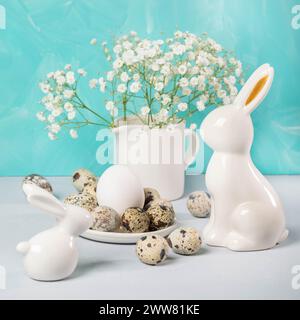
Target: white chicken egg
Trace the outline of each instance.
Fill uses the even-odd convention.
[[[113,165],[106,170],[99,179],[97,187],[97,199],[99,204],[105,206],[112,208],[121,214],[129,207],[138,207],[142,208],[144,204],[145,198],[144,191],[140,181],[136,175],[125,165]]]

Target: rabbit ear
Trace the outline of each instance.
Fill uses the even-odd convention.
[[[66,210],[63,204],[55,197],[52,194],[45,190],[35,185],[31,184],[24,184],[23,189],[27,197],[28,202],[33,205],[54,215],[55,217],[62,218],[66,215]]]
[[[238,105],[244,108],[244,109],[248,114],[255,110],[258,105],[260,104],[267,94],[271,86],[273,80],[274,74],[274,69],[268,64],[264,64],[257,69],[250,77],[245,84],[239,93],[234,102],[234,104]]]

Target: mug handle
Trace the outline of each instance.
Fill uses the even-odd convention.
[[[199,148],[200,140],[198,135],[195,130],[194,130],[187,128],[184,130],[184,134],[185,138],[187,137],[191,137],[189,145],[186,151],[185,152],[185,157],[184,161],[185,165],[185,169],[187,169],[193,162],[194,161],[199,150]]]

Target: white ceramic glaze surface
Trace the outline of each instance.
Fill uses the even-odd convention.
[[[176,221],[173,225],[163,229],[155,231],[142,233],[129,233],[107,232],[102,232],[90,229],[85,232],[81,235],[84,238],[100,242],[120,244],[135,244],[141,237],[149,235],[159,235],[163,237],[167,236],[180,225]]]
[[[143,186],[157,189],[162,197],[171,201],[180,198],[183,194],[184,190],[185,172],[186,168],[194,161],[198,151],[200,142],[197,133],[193,130],[185,128],[185,123],[173,124],[172,129],[168,128],[150,128],[144,125],[138,124],[133,124],[121,125],[114,129],[115,137],[115,162],[119,164],[126,164],[139,178]]]
[[[204,230],[204,241],[208,244],[214,246],[223,246],[235,251],[246,251],[259,250],[271,248],[287,237],[288,232],[285,228],[285,221],[284,212],[279,197],[267,180],[258,170],[251,160],[250,151],[253,139],[253,126],[250,114],[264,98],[271,87],[274,71],[270,65],[264,64],[254,72],[239,93],[233,104],[218,108],[207,115],[200,128],[202,138],[214,151],[208,166],[206,176],[206,185],[212,197],[212,208],[211,217],[208,224]]]
[[[85,231],[90,227],[92,220],[91,216],[86,210],[76,206],[63,204],[51,194],[47,191],[32,184],[24,184],[23,189],[27,197],[28,202],[33,205],[52,214],[59,221],[57,225],[36,235],[27,241],[21,242],[17,245],[17,250],[24,255],[24,264],[25,270],[28,276],[33,279],[43,281],[54,281],[63,279],[71,275],[77,266],[78,258],[78,251],[75,243],[76,237]]]

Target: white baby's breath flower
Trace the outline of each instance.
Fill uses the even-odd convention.
[[[168,110],[164,109],[161,109],[156,116],[158,122],[166,122],[168,118]]]
[[[92,45],[96,45],[97,44],[97,40],[98,39],[94,38],[90,40],[90,44]]]
[[[47,74],[47,78],[50,79],[54,77],[54,72],[50,72]]]
[[[113,108],[109,111],[109,112],[112,117],[117,117],[118,113],[118,109],[115,107]]]
[[[187,87],[189,84],[189,82],[187,78],[184,77],[180,79],[179,82],[179,86],[182,87]]]
[[[74,97],[75,93],[73,90],[67,89],[63,91],[63,96],[67,99],[72,99]]]
[[[113,49],[114,53],[119,54],[122,50],[122,46],[120,44],[116,44],[118,45],[115,45]]]
[[[50,140],[56,140],[57,138],[57,136],[52,132],[48,132],[48,136]]]
[[[169,65],[165,64],[167,65],[163,65],[161,69],[161,73],[166,76],[170,74],[171,70]]]
[[[220,67],[224,67],[225,66],[225,62],[224,58],[220,57],[218,57],[217,60],[217,62]]]
[[[61,130],[61,126],[57,123],[54,123],[49,126],[49,130],[55,134],[56,134]]]
[[[64,105],[64,109],[68,112],[74,111],[73,110],[74,108],[72,103],[68,102],[67,101]]]
[[[156,70],[157,72],[160,68],[159,64],[155,63],[154,62],[151,66],[151,69],[156,72]]]
[[[64,85],[66,83],[66,79],[65,76],[61,75],[57,77],[56,80],[57,84],[60,85]]]
[[[124,41],[123,43],[123,47],[128,50],[132,48],[133,45],[132,44],[130,41]]]
[[[101,92],[105,92],[106,86],[106,82],[103,77],[101,77],[98,79],[99,85],[99,87]]]
[[[224,90],[221,90],[217,91],[217,96],[222,99],[225,97],[226,97],[226,91]]]
[[[180,97],[176,96],[174,96],[173,99],[173,104],[178,104],[180,100]]]
[[[106,110],[111,111],[115,106],[114,102],[112,101],[107,101],[105,106]]]
[[[168,124],[166,128],[167,130],[167,131],[171,132],[175,132],[174,131],[176,127],[175,125],[171,123],[172,124]]]
[[[130,34],[132,37],[136,37],[137,36],[137,32],[133,30],[131,32],[130,30]]]
[[[188,53],[188,59],[191,61],[195,60],[195,53],[191,51]]]
[[[238,77],[240,77],[242,72],[240,68],[237,68],[235,71],[235,75]]]
[[[156,60],[156,63],[160,65],[164,65],[166,62],[164,58],[160,58]]]
[[[96,88],[98,84],[98,80],[96,79],[91,79],[89,82],[89,87],[92,89]]]
[[[228,79],[229,81],[233,86],[236,82],[236,77],[232,76],[229,76]]]
[[[203,91],[205,88],[205,83],[201,82],[200,82],[197,88],[199,91]]]
[[[133,82],[130,86],[130,91],[133,93],[137,93],[141,88],[141,84],[138,82]]]
[[[113,63],[113,68],[116,70],[122,67],[124,63],[120,58],[117,58]]]
[[[81,76],[85,77],[87,73],[83,68],[81,68],[77,70],[77,73]]]
[[[42,82],[40,84],[39,82],[39,86],[42,92],[45,93],[45,94],[50,92],[51,88],[51,87],[48,83]]]
[[[70,129],[69,133],[70,133],[71,138],[76,139],[78,138],[78,132],[74,129]]]
[[[174,32],[174,37],[177,39],[182,37],[183,36],[183,32],[179,30],[178,30]]]
[[[148,115],[150,111],[150,108],[147,106],[145,106],[141,108],[140,111],[141,115],[144,116]]]
[[[59,108],[55,108],[52,112],[52,114],[54,117],[58,117],[59,116],[63,113],[63,110],[60,106]]]
[[[185,88],[182,89],[182,94],[185,96],[189,96],[191,93],[192,92],[190,88],[185,87]]]
[[[43,122],[47,119],[46,118],[44,114],[44,112],[40,111],[41,112],[36,113],[36,116],[38,120]]]
[[[229,63],[235,65],[237,64],[237,60],[236,59],[232,57],[232,58],[229,59]]]
[[[134,61],[135,55],[133,50],[130,49],[123,52],[122,57],[122,59],[126,65],[130,65],[134,63]]]
[[[197,125],[194,123],[193,122],[190,126],[191,131],[192,130],[196,130],[197,129]]]
[[[64,69],[67,70],[71,70],[72,67],[71,64],[66,64],[68,65],[65,65]]]
[[[188,107],[187,103],[182,102],[180,103],[179,103],[177,107],[179,111],[183,112],[187,110],[188,108]]]
[[[198,66],[193,66],[191,69],[191,74],[196,75],[199,73],[200,69]]]
[[[74,110],[69,112],[68,111],[67,116],[68,120],[73,120],[75,118],[76,114],[76,113]]]
[[[51,123],[55,122],[55,117],[51,114],[49,115],[48,115],[47,119],[49,123]]]
[[[178,68],[178,73],[182,75],[184,75],[187,71],[187,66],[185,64],[181,64]]]
[[[122,72],[120,76],[121,81],[126,82],[128,82],[130,79],[129,74],[128,76],[127,72]]]
[[[155,99],[159,101],[161,98],[161,96],[157,91],[154,95]]]
[[[199,111],[203,111],[205,109],[205,105],[202,99],[198,100],[196,104],[197,106],[197,110]]]
[[[224,105],[229,105],[231,102],[231,100],[229,96],[225,96],[222,100]]]
[[[235,97],[238,93],[238,89],[237,88],[233,86],[233,87],[230,88],[230,96]]]
[[[66,74],[66,82],[70,85],[74,84],[75,82],[75,77],[74,72],[70,71],[69,70]]]
[[[195,77],[195,76],[190,79],[190,84],[192,87],[196,87],[198,84],[198,77]]]
[[[109,81],[113,81],[115,74],[115,72],[113,71],[108,71],[107,74],[107,80]]]
[[[186,48],[183,44],[176,44],[173,48],[173,53],[176,55],[182,55],[184,52],[185,54]]]
[[[122,83],[118,85],[117,90],[119,93],[123,93],[127,91],[127,88],[125,84]]]
[[[164,104],[164,106],[170,103],[171,101],[171,99],[169,95],[167,94],[163,94],[161,97],[161,102],[163,106]]]
[[[140,80],[140,75],[137,73],[136,72],[133,76],[133,80],[137,82],[138,81]]]
[[[164,56],[167,61],[168,61],[172,60],[174,56],[173,52],[167,52],[167,54],[166,52]]]
[[[157,82],[155,85],[155,90],[158,91],[162,91],[164,87],[164,86],[163,82]]]

